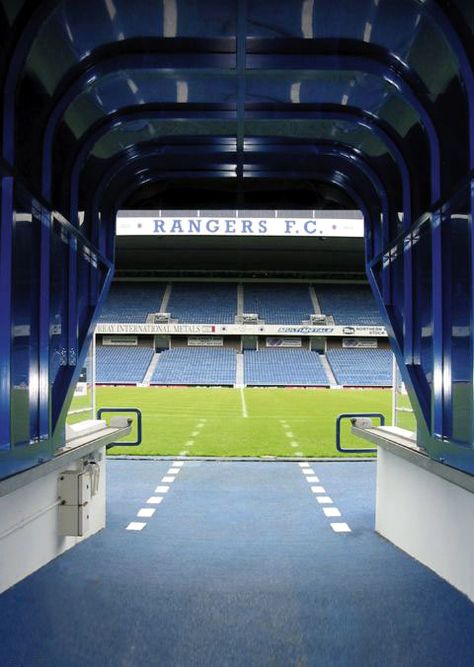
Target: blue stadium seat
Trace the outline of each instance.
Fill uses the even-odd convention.
[[[97,346],[96,351],[96,382],[100,384],[119,384],[138,383],[142,381],[155,351],[151,348],[128,346]]]
[[[310,314],[315,311],[310,297],[308,285],[304,284],[244,284],[244,313],[257,313],[267,324],[298,324],[308,319]]]
[[[220,348],[176,348],[162,352],[151,381],[153,384],[168,385],[234,385],[236,375],[236,354],[234,349]]]
[[[349,285],[345,284],[331,285],[326,285],[318,284],[314,286],[321,308],[323,314],[333,316],[334,320],[337,325],[360,325],[383,326],[384,323],[369,288],[362,285]]]
[[[306,350],[290,349],[265,349],[258,351],[245,351],[244,356],[245,383],[249,385],[264,386],[328,386],[329,382],[317,352],[311,352]]]
[[[362,386],[392,386],[392,360],[393,356],[391,350],[377,349],[338,349],[328,350],[327,355],[328,360],[332,368],[337,381],[339,385]]]
[[[221,283],[173,283],[168,309],[172,317],[184,323],[217,323],[221,324],[228,323],[233,323],[237,309],[237,288],[235,284]]]
[[[155,282],[118,282],[113,284],[100,317],[100,322],[117,323],[145,323],[148,313],[159,312],[166,284]]]

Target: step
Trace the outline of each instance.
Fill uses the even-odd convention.
[[[160,353],[155,352],[151,360],[144,377],[141,384],[144,385],[149,385],[153,376],[155,370],[160,358]]]
[[[325,372],[329,382],[330,387],[337,387],[339,386],[331,366],[326,356],[327,355],[320,355],[320,360]]]

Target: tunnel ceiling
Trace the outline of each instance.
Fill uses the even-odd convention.
[[[2,74],[7,101],[11,92],[16,116],[13,124],[13,107],[4,109],[3,154],[31,188],[74,222],[79,210],[100,209],[194,206],[329,208],[382,207],[384,198],[394,210],[414,219],[435,201],[448,196],[469,168],[467,87],[471,84],[462,76],[466,58],[472,57],[474,12],[471,0],[240,0],[42,0],[1,0]]]

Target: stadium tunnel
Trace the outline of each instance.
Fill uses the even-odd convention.
[[[0,257],[0,484],[4,503],[44,475],[65,452],[65,418],[114,270],[115,217],[118,209],[171,207],[179,200],[189,207],[258,209],[279,206],[298,209],[313,201],[318,209],[331,205],[364,212],[367,274],[381,312],[417,418],[420,465],[408,460],[411,455],[382,448],[379,463],[379,530],[474,598],[472,511],[474,507],[474,379],[472,187],[474,183],[474,6],[470,0],[267,0],[135,0],[132,9],[128,0],[0,0],[0,62],[2,139]],[[394,524],[404,522],[403,493],[433,519],[416,548]],[[465,527],[455,554],[449,551],[454,522]],[[437,498],[446,509],[445,525],[435,524]],[[31,563],[19,569],[8,585],[40,565]],[[400,518],[391,517],[387,506],[400,501]],[[98,449],[89,443],[82,458]],[[436,560],[443,549],[446,566]],[[46,549],[43,562],[56,555]]]

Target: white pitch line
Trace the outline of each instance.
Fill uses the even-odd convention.
[[[156,510],[157,509],[151,508],[141,508],[137,513],[137,517],[144,518],[148,518],[152,517]]]
[[[131,531],[141,531],[146,526],[146,522],[131,522],[127,525],[126,530]]]
[[[303,457],[304,455],[305,454],[301,451],[297,451],[296,453],[295,451],[295,456]]]
[[[190,440],[186,442],[185,445],[188,446],[193,446],[194,442],[194,440]]]
[[[190,453],[189,452],[188,450],[184,450],[179,453],[179,456],[186,456]]]
[[[248,418],[248,413],[246,401],[244,393],[244,390],[241,386],[240,390],[241,404],[242,411],[242,415],[244,418]]]
[[[199,431],[195,430],[197,431],[193,431],[191,434],[192,437],[195,437],[199,435]]]

